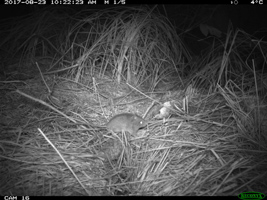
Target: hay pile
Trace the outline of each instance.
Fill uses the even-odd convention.
[[[1,89],[0,156],[0,195],[236,195],[245,191],[267,192],[267,131],[266,93],[267,81],[266,74],[248,57],[255,49],[259,50],[257,54],[265,59],[262,65],[266,65],[266,55],[258,49],[266,49],[266,44],[259,41],[252,47],[248,35],[241,31],[229,31],[224,43],[217,43],[204,55],[194,62],[169,21],[155,10],[144,7],[124,8],[117,7],[96,12],[87,10],[77,13],[57,7],[42,10],[13,23],[2,21],[1,27],[8,32],[2,32],[1,38],[5,38],[1,44],[2,65],[0,85]],[[144,116],[151,123],[135,135],[109,133],[103,126],[113,115],[123,112],[131,112]]]

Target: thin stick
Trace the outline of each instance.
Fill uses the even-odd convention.
[[[74,123],[78,123],[76,121],[68,116],[62,112],[58,110],[52,106],[45,102],[39,99],[38,99],[26,94],[19,90],[16,90],[16,92],[23,96],[28,98],[39,103],[44,105],[45,106],[46,106],[56,112],[60,114]]]
[[[61,154],[53,144],[45,135],[39,127],[38,130],[49,144],[50,144],[57,153],[68,168],[74,176],[79,183],[81,185],[88,195],[90,195],[90,193],[81,182],[74,172],[68,164]]]

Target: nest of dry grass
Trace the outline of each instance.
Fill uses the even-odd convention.
[[[1,23],[11,34],[0,33],[6,38],[0,45],[6,51],[0,83],[1,90],[0,157],[0,195],[236,195],[245,191],[255,191],[266,193],[267,168],[266,89],[266,73],[258,69],[255,63],[244,62],[243,58],[247,55],[249,43],[248,35],[242,31],[228,32],[225,44],[218,44],[196,62],[192,61],[169,21],[155,10],[143,7],[126,9],[123,7],[95,12],[85,11],[72,15],[72,11],[57,12],[58,8],[39,11],[38,20],[33,16],[29,16],[13,26]],[[123,112],[133,112],[145,117],[149,122],[146,128],[131,136],[126,133],[110,133],[103,126],[111,116]],[[252,49],[265,49],[264,44],[259,41]],[[266,66],[266,59],[263,52],[259,51],[263,58]]]

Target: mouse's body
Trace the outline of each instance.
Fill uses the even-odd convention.
[[[132,135],[135,135],[139,129],[146,126],[147,124],[146,120],[139,116],[135,114],[129,113],[122,113],[112,117],[108,123],[106,125],[107,129],[114,132],[128,132]]]

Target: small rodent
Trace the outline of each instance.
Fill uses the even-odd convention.
[[[135,114],[129,113],[122,113],[112,117],[106,125],[107,129],[114,132],[128,132],[132,135],[135,135],[139,129],[146,126],[147,125],[147,121],[141,117]]]

